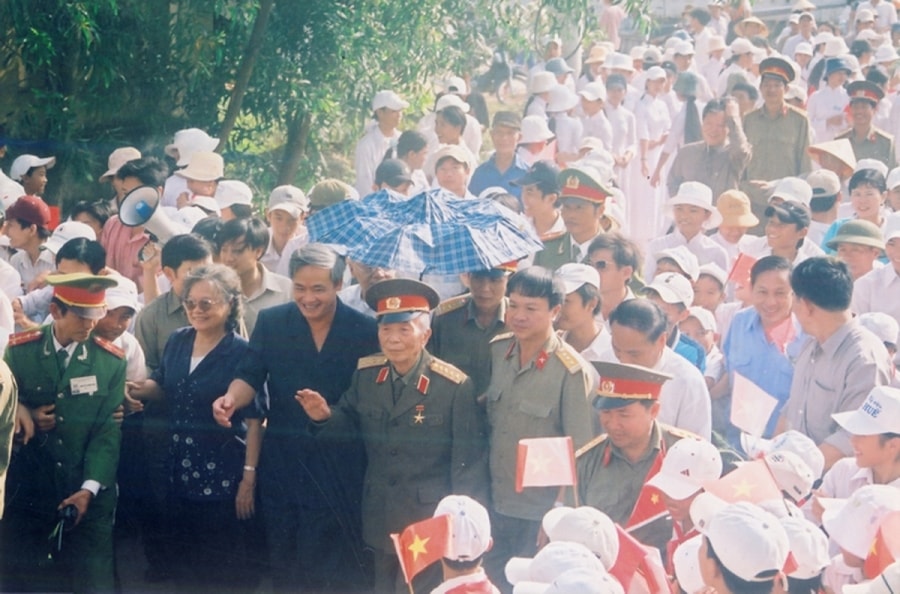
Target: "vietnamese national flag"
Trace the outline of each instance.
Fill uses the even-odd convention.
[[[521,439],[518,443],[518,448],[516,478],[516,492],[521,493],[524,487],[572,486],[576,485],[575,460],[572,437],[563,437]]]
[[[641,576],[647,583],[648,590],[652,594],[669,594],[664,570],[662,566],[657,566],[652,562],[651,552],[629,533],[616,523],[619,546],[619,552],[614,565],[609,569],[609,573],[618,580],[626,592],[631,591],[631,584],[636,574]],[[659,553],[654,551],[657,557]]]
[[[732,281],[739,286],[750,287],[750,283],[752,266],[756,263],[756,259],[742,252],[736,258],[727,278],[728,281]]]
[[[449,515],[442,515],[437,517],[431,518],[409,525],[399,534],[389,534],[393,542],[406,583],[409,584],[415,576],[428,566],[442,558],[449,545],[451,533],[451,520]]]
[[[754,437],[761,437],[764,433],[773,412],[778,404],[778,400],[759,387],[753,382],[735,371],[733,378],[732,387],[732,400],[730,418],[731,423],[744,432]]]
[[[632,512],[626,524],[626,528],[629,532],[646,525],[668,514],[661,491],[655,487],[644,484],[639,494]],[[645,483],[658,473],[662,465],[663,456],[658,454],[645,478]]]
[[[782,498],[781,491],[777,485],[765,461],[760,459],[742,463],[734,470],[728,474],[718,479],[706,482],[703,486],[706,491],[729,503],[744,501],[757,504],[763,501]]]
[[[895,511],[886,515],[880,523],[874,541],[864,564],[864,574],[867,579],[874,579],[883,572],[886,567],[900,558],[900,511]]]

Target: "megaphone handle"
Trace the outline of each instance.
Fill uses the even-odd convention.
[[[138,254],[138,258],[139,262],[146,262],[154,258],[160,253],[157,245],[158,241],[157,237],[151,233],[148,232],[150,239],[141,249]]]

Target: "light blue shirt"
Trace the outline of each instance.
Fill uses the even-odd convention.
[[[476,168],[469,182],[469,191],[476,196],[486,189],[493,186],[503,187],[516,198],[520,198],[521,188],[511,183],[525,176],[529,168],[519,155],[515,154],[513,162],[504,172],[500,172],[496,165],[494,155]]]

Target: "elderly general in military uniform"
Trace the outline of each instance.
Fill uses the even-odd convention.
[[[683,437],[698,437],[691,433],[662,424],[656,420],[660,409],[659,397],[662,384],[672,376],[639,366],[601,362],[594,362],[600,379],[593,405],[598,412],[603,433],[576,451],[579,503],[600,509],[615,522],[631,530],[634,537],[649,546],[654,546],[663,551],[672,534],[672,527],[661,494],[645,492],[641,497],[644,485],[659,469],[668,448]]]
[[[561,171],[558,177],[560,192],[561,213],[566,229],[562,234],[544,239],[544,249],[535,255],[533,264],[554,270],[567,263],[589,263],[589,247],[593,239],[605,231],[603,225],[606,199],[613,194],[605,182],[603,174],[593,166],[572,166]]]
[[[883,90],[875,83],[868,81],[856,81],[848,85],[847,89],[850,99],[850,112],[852,127],[835,138],[838,139],[849,139],[857,161],[868,158],[877,160],[883,163],[890,169],[896,166],[894,139],[891,135],[875,127],[873,122],[879,103],[884,96]]]
[[[37,433],[13,453],[7,485],[7,512],[2,524],[2,560],[4,571],[3,591],[73,590],[77,592],[112,591],[114,574],[112,532],[116,495],[115,484],[121,434],[112,413],[123,402],[126,364],[123,352],[112,344],[91,334],[98,320],[105,316],[105,289],[116,284],[112,278],[80,273],[49,276],[46,281],[54,287],[50,310],[53,322],[39,329],[11,336],[5,358],[18,384],[19,406],[31,415]],[[59,515],[68,509],[72,516],[61,536],[55,533],[52,554],[48,538],[59,523]],[[61,552],[55,545],[62,539]]]
[[[332,409],[315,390],[299,390],[296,397],[314,423],[313,431],[321,430],[320,439],[353,431],[359,432],[365,444],[368,462],[364,483],[362,507],[364,542],[376,550],[376,592],[406,591],[389,535],[400,532],[409,524],[431,517],[437,503],[448,494],[465,494],[486,502],[488,483],[484,413],[477,403],[471,379],[459,369],[429,354],[425,347],[430,334],[429,313],[440,302],[437,292],[426,284],[406,279],[388,279],[372,285],[366,294],[366,300],[376,313],[381,353],[360,359],[350,387]],[[415,591],[428,592],[441,581],[439,573],[425,571],[414,580]]]

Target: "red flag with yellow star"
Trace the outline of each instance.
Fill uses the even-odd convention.
[[[772,499],[781,499],[783,496],[764,460],[755,460],[748,462],[742,463],[734,470],[721,478],[706,482],[703,486],[706,491],[729,503],[745,501],[755,504]]]
[[[631,515],[624,527],[629,531],[639,528],[667,515],[668,511],[665,506],[661,491],[655,487],[644,484],[639,494]],[[645,483],[659,472],[664,456],[658,454],[645,478]]]
[[[521,493],[524,487],[571,486],[576,485],[575,458],[572,437],[563,437],[521,439],[518,443],[516,482],[516,492]]]
[[[886,515],[882,520],[877,531],[875,540],[864,563],[864,574],[867,579],[873,579],[882,573],[887,566],[900,558],[900,511],[895,511]]]
[[[620,526],[616,524],[619,547],[619,552],[615,564],[609,569],[609,573],[618,580],[626,591],[630,591],[632,582],[636,575],[641,576],[646,581],[647,589],[652,594],[668,594],[667,582],[663,566],[653,563],[653,555],[659,557],[658,553],[651,553],[650,549],[646,547]]]
[[[406,583],[409,584],[415,576],[428,566],[442,558],[449,545],[449,541],[451,533],[451,520],[449,515],[444,515],[431,518],[409,525],[399,534],[389,534],[393,542]]]

